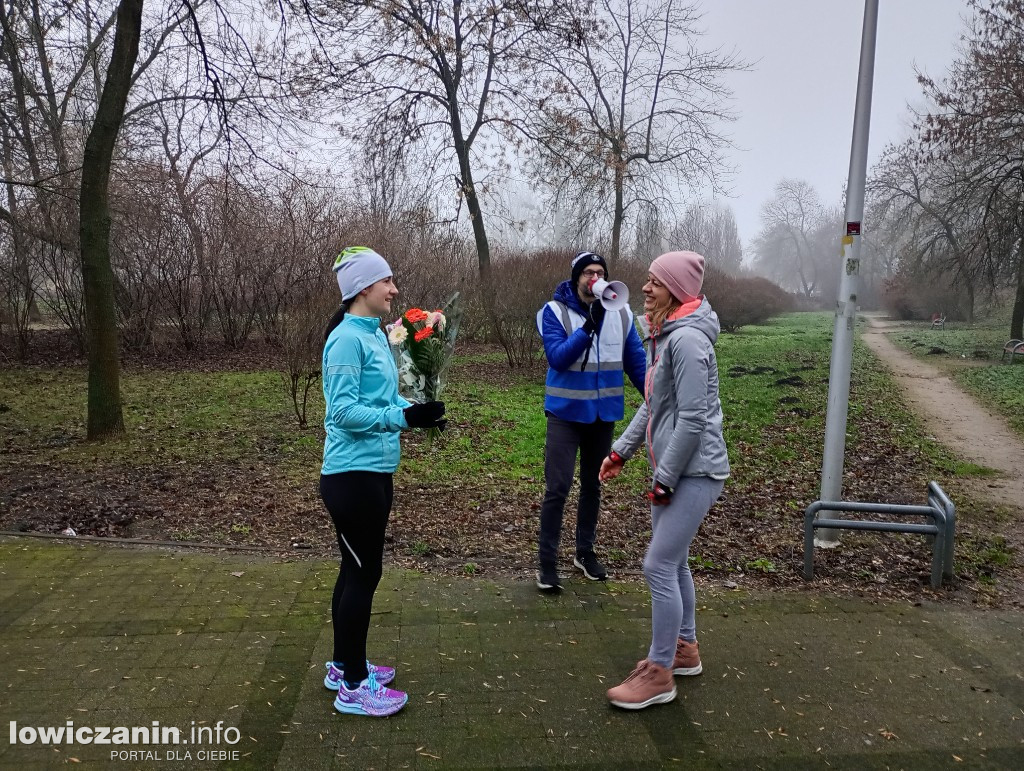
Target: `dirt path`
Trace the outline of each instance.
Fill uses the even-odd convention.
[[[964,480],[964,486],[983,499],[1024,508],[1024,444],[1006,425],[1001,417],[990,412],[957,386],[945,372],[918,359],[891,343],[886,333],[899,328],[900,324],[866,313],[865,318],[871,327],[862,334],[864,342],[892,371],[907,400],[935,438],[954,451],[959,457],[1001,471],[1004,477],[983,480]]]

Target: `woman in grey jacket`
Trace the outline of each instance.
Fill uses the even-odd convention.
[[[698,675],[702,671],[696,639],[694,586],[688,565],[689,547],[702,521],[720,495],[730,471],[723,434],[718,372],[714,346],[720,330],[717,316],[701,293],[705,258],[691,251],[662,254],[650,265],[648,282],[643,288],[650,338],[644,402],[601,466],[600,480],[613,479],[641,444],[646,442],[652,473],[651,507],[652,536],[643,565],[652,598],[652,641],[648,654],[623,683],[607,691],[611,704],[635,710],[676,698],[673,675]]]

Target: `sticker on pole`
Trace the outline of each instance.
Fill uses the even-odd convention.
[[[861,222],[857,221],[858,222],[846,222],[846,233],[848,236],[859,235],[861,234]]]

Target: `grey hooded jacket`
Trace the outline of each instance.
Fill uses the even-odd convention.
[[[612,448],[625,459],[630,458],[641,444],[646,442],[654,482],[674,489],[681,477],[709,477],[724,479],[729,476],[730,468],[723,434],[718,372],[714,345],[720,331],[718,317],[704,298],[695,311],[681,318],[666,321],[659,333],[650,339],[645,388],[645,401]]]

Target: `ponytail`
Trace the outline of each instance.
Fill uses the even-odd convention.
[[[324,335],[324,340],[326,341],[332,331],[341,323],[351,304],[351,300],[347,301],[343,301],[337,310],[332,316],[328,322]]]

